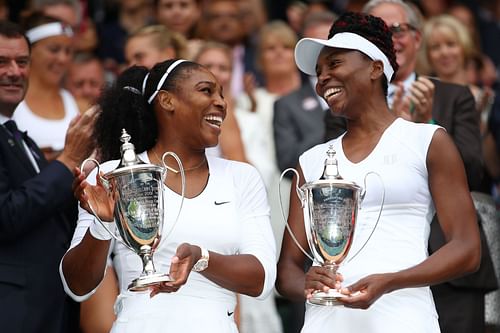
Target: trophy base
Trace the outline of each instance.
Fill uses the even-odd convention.
[[[338,301],[338,299],[348,297],[348,296],[341,293],[336,290],[332,289],[331,289],[327,292],[317,291],[313,293],[313,295],[307,302],[310,304],[324,306],[336,306],[343,305],[342,303]]]
[[[135,292],[148,291],[150,287],[161,283],[166,282],[173,281],[168,274],[154,274],[152,275],[145,275],[135,279],[129,284],[128,289],[130,291]]]

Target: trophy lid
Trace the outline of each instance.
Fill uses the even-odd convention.
[[[148,164],[143,161],[139,158],[135,152],[135,147],[130,141],[131,137],[124,128],[122,130],[122,134],[120,137],[120,141],[123,143],[120,148],[121,155],[121,159],[119,164],[117,168],[110,172],[105,175],[108,177],[114,177],[129,173],[132,171],[136,172],[145,171],[157,171],[161,172],[165,169],[163,167],[153,164]]]
[[[327,154],[327,158],[325,160],[323,173],[321,179],[327,179],[325,180],[334,179],[344,179],[340,176],[338,168],[338,162],[335,156],[336,152],[333,148],[333,145],[330,145],[326,153]]]
[[[325,159],[323,172],[321,178],[318,180],[309,182],[303,185],[305,188],[309,188],[325,186],[334,186],[348,188],[360,188],[357,184],[351,181],[344,180],[339,173],[338,162],[335,156],[336,152],[333,147],[333,145],[329,145],[329,147],[326,153],[328,157]]]

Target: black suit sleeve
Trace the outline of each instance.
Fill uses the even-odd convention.
[[[480,188],[483,174],[483,169],[482,150],[478,115],[476,111],[474,98],[469,88],[464,86],[456,86],[459,90],[453,106],[453,122],[451,135],[459,151],[465,166],[469,187],[472,192]]]
[[[71,186],[73,179],[73,175],[66,166],[58,161],[53,161],[37,175],[23,182],[18,187],[15,183],[15,175],[9,174],[9,170],[3,162],[0,163],[0,241],[5,241],[14,240],[18,237],[35,228],[37,223],[42,223],[50,218],[54,213],[58,209],[73,196]]]
[[[473,191],[480,186],[483,172],[482,151],[478,115],[475,108],[475,102],[469,87],[435,81],[436,87],[433,111],[433,116],[437,123],[445,128],[454,141],[463,160],[470,190]],[[485,291],[495,289],[497,284],[492,265],[490,254],[483,229],[480,224],[480,230],[482,254],[480,267],[478,271],[467,276],[449,281],[454,287],[477,288]],[[446,243],[445,238],[436,216],[434,216],[429,239],[429,253],[435,252]]]
[[[297,108],[297,105],[292,105],[294,101],[299,102],[298,100],[285,97],[277,100],[274,105],[273,127],[277,161],[280,171],[297,166],[300,154],[317,144],[323,142],[323,128],[319,128],[315,131],[311,131],[304,136],[299,129],[301,125],[297,123],[301,120],[293,116],[292,108]]]

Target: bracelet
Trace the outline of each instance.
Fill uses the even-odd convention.
[[[432,118],[426,123],[430,124],[434,124],[435,125],[438,123]]]

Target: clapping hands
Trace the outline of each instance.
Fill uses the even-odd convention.
[[[426,77],[420,76],[413,83],[406,94],[405,93],[403,85],[401,82],[397,83],[397,87],[393,99],[392,110],[395,115],[404,119],[415,122],[426,123],[430,122],[432,119],[432,110],[434,93],[435,87],[433,82]]]

